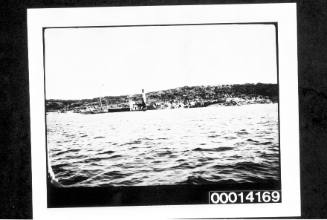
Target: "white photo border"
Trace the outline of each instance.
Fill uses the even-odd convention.
[[[34,218],[47,219],[88,219],[96,216],[97,219],[111,218],[116,219],[128,219],[132,216],[136,219],[198,218],[215,218],[219,217],[228,218],[300,216],[300,190],[299,135],[298,92],[297,55],[296,3],[284,3],[282,4],[258,4],[224,5],[156,6],[118,7],[86,8],[76,8],[28,9],[28,31],[30,98],[31,128],[33,211]],[[151,25],[162,24],[172,24],[223,23],[252,23],[256,22],[278,23],[278,52],[279,74],[279,116],[281,179],[282,203],[257,204],[213,205],[171,205],[149,206],[119,207],[69,208],[47,208],[46,153],[45,149],[46,139],[44,95],[43,42],[43,28],[50,27],[91,26],[132,25],[147,24]]]

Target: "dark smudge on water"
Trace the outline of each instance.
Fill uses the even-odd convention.
[[[218,152],[231,150],[234,148],[232,147],[219,147],[217,148],[196,148],[192,151],[203,151],[214,152]]]

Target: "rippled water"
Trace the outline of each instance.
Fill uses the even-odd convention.
[[[86,115],[75,113],[47,113],[47,141],[49,160],[55,176],[60,183],[68,186],[106,186],[110,185],[119,186],[191,184],[205,184],[232,181],[239,183],[255,183],[262,180],[279,180],[278,108],[277,104],[254,104],[241,106],[220,106],[201,108],[162,110],[139,112],[124,112]]]

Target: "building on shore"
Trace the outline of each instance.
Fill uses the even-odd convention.
[[[129,105],[130,111],[139,111],[143,110],[143,111],[147,109],[147,102],[146,95],[144,89],[142,89],[142,100],[137,102],[133,100],[130,97],[129,101]]]

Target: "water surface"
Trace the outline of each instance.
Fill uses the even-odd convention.
[[[62,184],[68,186],[133,186],[222,183],[228,181],[239,183],[257,183],[261,181],[279,181],[278,104],[253,104],[241,106],[219,106],[202,108],[157,110],[141,112],[123,112],[88,115],[73,113],[47,113],[47,142],[49,162],[58,181]]]

